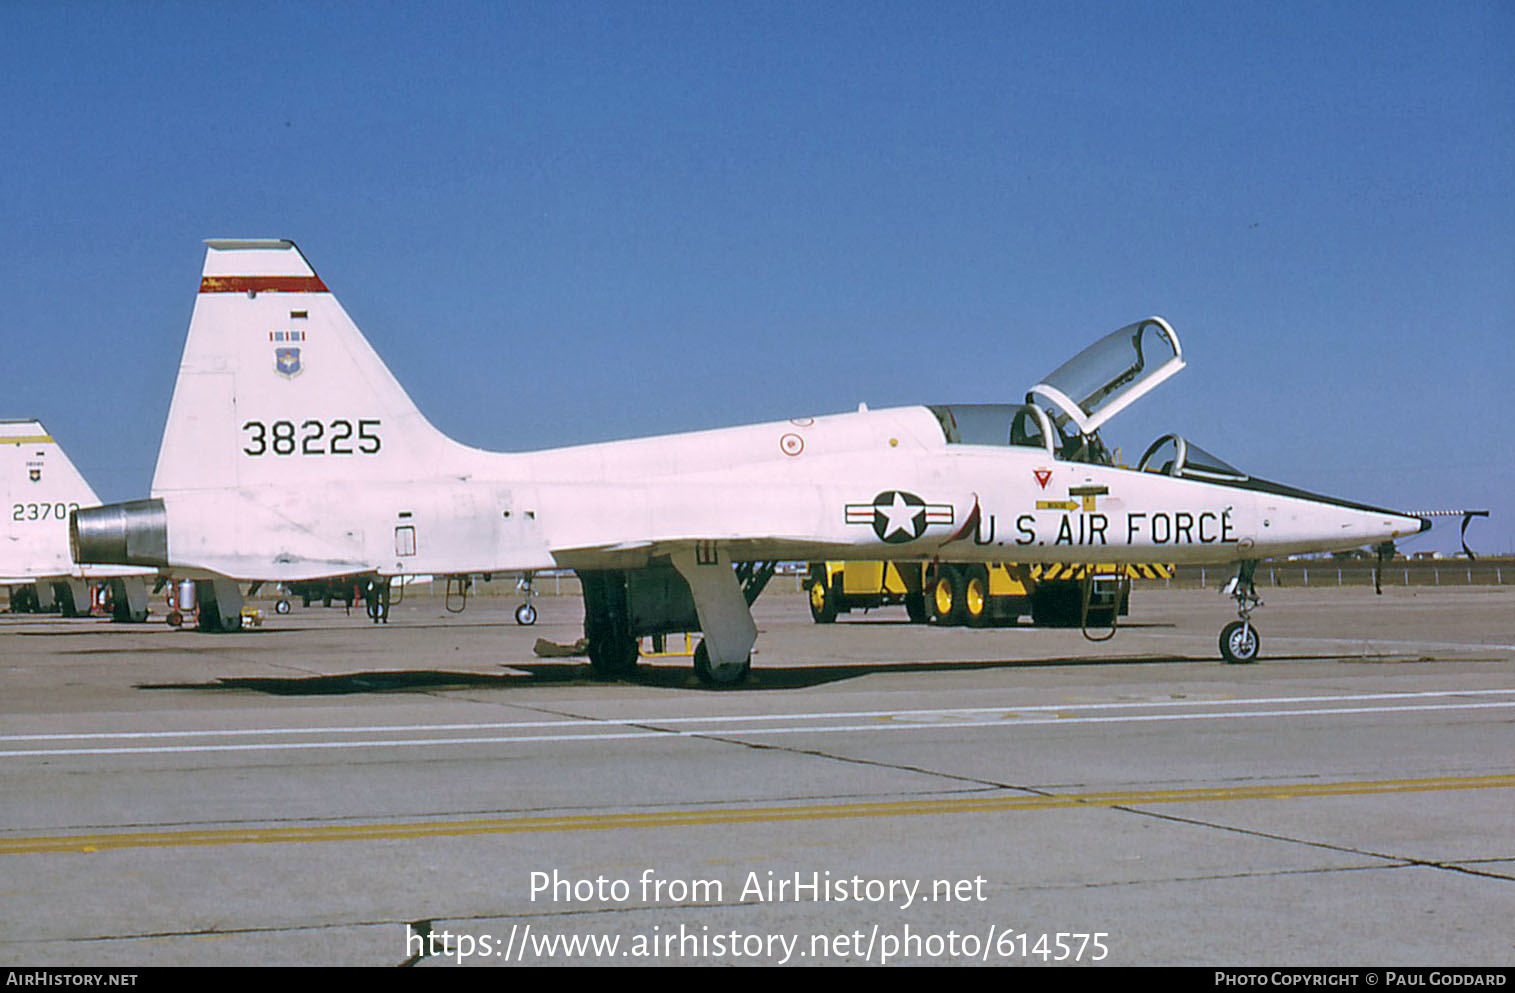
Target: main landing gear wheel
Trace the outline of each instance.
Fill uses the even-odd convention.
[[[275,604],[275,612],[280,615],[290,614],[291,608],[290,602],[286,599],[280,599]]]
[[[537,612],[534,606],[529,603],[523,603],[515,609],[515,619],[518,625],[525,626],[530,626],[536,623],[537,617]]]
[[[708,650],[703,640],[694,651],[694,668],[696,676],[703,685],[712,688],[728,688],[737,686],[746,681],[750,673],[750,655],[740,663],[712,664],[709,659]]]
[[[1222,629],[1219,639],[1220,651],[1228,663],[1251,663],[1256,661],[1260,652],[1260,636],[1256,628],[1248,622],[1238,620],[1230,622]]]
[[[595,570],[578,572],[583,591],[585,615],[584,628],[588,654],[594,677],[598,679],[615,679],[631,675],[635,671],[639,658],[639,641],[633,633],[627,598],[626,578],[624,572]]]
[[[638,640],[631,638],[625,639],[606,638],[591,640],[588,652],[591,666],[594,676],[599,679],[613,679],[628,676],[635,671],[640,657]]]

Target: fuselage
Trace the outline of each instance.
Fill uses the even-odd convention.
[[[1233,477],[1228,483],[1196,480],[1177,456],[1164,475],[1103,464],[1097,425],[1183,366],[1178,338],[1166,321],[1152,317],[1107,335],[1031,389],[1046,404],[892,408],[517,454],[487,452],[457,443],[430,424],[292,242],[230,239],[210,241],[149,499],[77,513],[72,536],[78,562],[140,565],[247,580],[291,580],[363,573],[384,575],[483,573],[551,568],[629,570],[699,547],[699,562],[855,558],[1109,562],[1135,561],[1222,562],[1375,543],[1422,529],[1421,520]]]
[[[292,486],[267,484],[212,491],[181,490],[156,493],[169,507],[168,559],[177,565],[244,579],[288,580],[350,572],[399,574],[636,567],[689,541],[720,543],[737,560],[841,558],[972,561],[1220,563],[1377,543],[1423,530],[1419,518],[1270,487],[1196,481],[1116,466],[1063,461],[1041,446],[949,444],[928,407],[906,407],[517,454],[486,452],[447,442],[426,479]],[[299,460],[294,452],[242,457]],[[382,438],[382,420],[370,429]]]

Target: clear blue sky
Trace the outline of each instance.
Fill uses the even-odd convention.
[[[1515,4],[1485,3],[1147,3],[877,2],[104,3],[11,1],[0,5],[0,204],[7,349],[0,370],[0,418],[41,417],[107,501],[146,496],[207,236],[294,238],[432,421],[464,442],[508,451],[916,402],[1018,401],[1029,385],[1095,337],[1148,313],[1166,316],[1182,335],[1190,368],[1105,430],[1131,457],[1160,432],[1178,431],[1252,473],[1343,497],[1410,510],[1475,505],[1496,514],[1469,532],[1476,551],[1515,551]],[[1456,526],[1447,523],[1412,548],[1456,549]]]

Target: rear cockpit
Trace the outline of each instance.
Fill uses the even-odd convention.
[[[1194,479],[1209,482],[1234,483],[1245,481],[1249,476],[1177,434],[1167,434],[1155,441],[1142,456],[1137,467],[1139,471],[1154,472],[1181,478]]]

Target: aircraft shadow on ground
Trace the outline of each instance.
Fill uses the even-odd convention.
[[[643,686],[656,688],[704,690],[690,667],[667,665],[642,665],[634,676],[616,680],[597,680],[587,663],[571,661],[509,663],[510,673],[476,673],[442,670],[364,671],[336,674],[289,677],[227,677],[208,682],[137,684],[141,690],[246,691],[282,696],[340,695],[470,689],[510,689],[562,684]],[[1214,657],[1161,655],[1087,658],[1068,657],[1025,660],[938,661],[895,663],[852,663],[791,668],[754,669],[748,681],[740,686],[715,692],[749,692],[802,689],[871,675],[964,672],[1000,669],[1044,669],[1054,667],[1128,666],[1185,663],[1223,664]],[[1263,661],[1328,661],[1342,658],[1334,655],[1293,655],[1272,657]]]
[[[526,685],[529,681],[520,675],[458,672],[441,670],[410,670],[406,671],[366,671],[337,674],[291,677],[226,677],[203,683],[170,683],[136,684],[137,690],[251,691],[281,696],[344,695],[366,693],[430,691],[439,689],[498,688]]]
[[[903,619],[858,617],[835,621],[837,627],[855,626],[922,627],[919,623]],[[980,628],[967,629],[991,632],[1046,630],[1079,631],[1078,625],[1047,625],[987,624]],[[1138,629],[1169,629],[1178,627],[1175,622],[1127,622],[1123,620],[1119,625],[1119,630]],[[1108,630],[1107,626],[1091,626],[1091,630]],[[961,626],[954,626],[953,630],[966,630]]]
[[[98,647],[63,650],[60,654],[79,656],[133,654],[204,654],[208,648],[246,644],[242,639],[325,633],[334,629],[296,626],[247,629],[230,633],[166,630],[161,632],[165,638],[181,639],[176,642],[129,644],[131,645],[108,644]],[[394,625],[395,630],[424,630],[430,628],[450,630],[461,628],[494,628],[502,626],[496,623],[464,623],[455,623]],[[79,631],[21,631],[9,633],[15,637],[76,637]],[[127,634],[155,634],[139,627],[110,629]],[[352,631],[386,631],[390,628],[364,626],[345,630]]]

